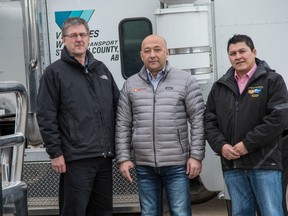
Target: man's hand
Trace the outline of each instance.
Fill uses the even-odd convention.
[[[52,159],[51,160],[52,170],[57,173],[65,173],[66,171],[66,165],[65,160],[63,155],[60,156],[56,158]]]
[[[233,147],[236,152],[241,156],[242,156],[248,153],[248,152],[243,142],[242,141],[238,143]]]
[[[128,160],[129,161],[125,161],[120,164],[119,169],[122,176],[131,183],[133,182],[133,180],[130,173],[130,170],[135,167],[134,163]]]
[[[189,179],[192,179],[198,176],[200,173],[202,169],[202,163],[199,161],[193,158],[189,158],[187,162],[187,166],[186,173],[187,175],[188,173]]]
[[[232,160],[236,159],[240,157],[240,155],[234,148],[234,147],[229,144],[224,144],[222,148],[222,156],[228,160]]]

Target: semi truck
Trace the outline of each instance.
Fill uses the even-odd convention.
[[[169,50],[169,61],[173,66],[183,69],[195,77],[202,91],[203,96],[205,101],[213,83],[225,73],[230,66],[226,49],[228,39],[235,34],[247,34],[254,40],[258,57],[267,61],[270,66],[283,76],[288,83],[288,63],[286,59],[288,47],[286,41],[288,37],[288,1],[284,0],[271,1],[267,0],[136,0],[125,0],[121,1],[111,0],[102,1],[95,0],[0,0],[0,81],[16,81],[24,85],[27,90],[28,101],[25,145],[23,152],[22,180],[27,184],[27,195],[29,215],[58,215],[58,186],[59,176],[51,170],[50,160],[45,150],[36,119],[36,100],[39,80],[45,68],[59,58],[63,44],[61,38],[61,27],[66,18],[76,16],[85,19],[90,27],[90,40],[89,49],[96,58],[104,62],[112,73],[120,89],[127,78],[138,72],[142,65],[141,59],[139,54],[142,40],[149,34],[159,34],[166,39]],[[199,177],[191,181],[191,191],[192,203],[204,202],[214,197],[230,199],[223,180],[220,159],[207,144],[205,157],[202,171]],[[128,183],[119,174],[116,162],[113,163],[113,200],[114,212],[120,213],[140,211],[136,182]],[[9,128],[14,132],[16,104],[13,94],[0,94],[0,117],[5,120],[5,125],[1,125],[1,130]],[[286,201],[288,197],[286,176],[285,191]]]

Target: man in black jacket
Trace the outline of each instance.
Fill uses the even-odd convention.
[[[90,39],[89,34],[89,28],[85,20],[75,17],[66,20],[62,27],[62,39],[64,46],[60,59],[48,66],[41,77],[38,96],[37,118],[46,150],[51,159],[52,168],[56,173],[60,173],[59,200],[59,208],[61,216],[83,216],[87,215],[112,216],[112,159],[114,156],[114,131],[115,115],[118,103],[119,91],[110,72],[103,63],[95,59],[91,53],[87,50]]]
[[[235,35],[228,41],[227,52],[232,66],[222,78],[215,82],[209,95],[205,113],[205,135],[212,149],[221,156],[224,177],[232,203],[232,216],[239,216],[241,215],[246,216],[255,215],[255,206],[258,205],[262,216],[283,216],[281,174],[282,176],[281,143],[281,135],[288,121],[288,99],[287,88],[282,77],[273,70],[263,61],[256,58],[256,50],[250,37],[243,35]]]

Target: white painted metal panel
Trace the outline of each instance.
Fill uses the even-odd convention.
[[[89,11],[93,11],[90,19],[88,22],[89,27],[95,34],[90,35],[90,44],[89,48],[96,58],[104,62],[113,74],[115,79],[120,89],[124,82],[124,78],[122,76],[121,71],[119,47],[119,35],[118,28],[120,21],[127,18],[144,17],[149,19],[154,26],[155,20],[154,13],[160,4],[159,1],[153,0],[136,0],[114,1],[111,0],[101,1],[81,0],[73,1],[73,5],[70,0],[61,0],[61,5],[58,0],[49,0],[47,3],[47,12],[49,33],[50,47],[51,52],[50,54],[52,62],[58,59],[60,51],[63,47],[58,45],[61,44],[61,30],[55,19],[55,13],[59,12],[80,11],[78,10]],[[113,55],[118,55],[119,59],[115,60],[111,60]],[[108,48],[112,46],[114,47],[112,49]]]
[[[21,11],[20,2],[0,2],[0,30],[1,28],[0,35],[0,81],[17,81],[21,83],[25,86],[26,82],[24,56],[23,44],[22,19],[22,15]]]
[[[288,5],[288,0],[279,0],[275,1],[267,0],[238,0],[222,0],[220,1],[215,1],[215,24],[217,59],[218,69],[217,67],[218,77],[221,77],[227,70],[230,65],[227,54],[227,42],[229,38],[233,36],[233,34],[246,34],[250,36],[254,42],[255,47],[257,51],[257,57],[264,60],[274,69],[284,77],[287,84],[288,82],[288,75],[287,70],[288,66],[287,55],[288,45],[287,41],[288,35],[288,15],[287,11]]]

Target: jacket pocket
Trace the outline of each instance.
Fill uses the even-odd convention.
[[[177,129],[177,135],[180,147],[181,147],[182,153],[186,152],[184,150],[184,148],[181,141],[181,137],[179,129]]]
[[[76,131],[75,125],[73,119],[66,116],[67,119],[66,119],[68,123],[68,127],[71,140],[72,144],[78,143],[77,142],[78,138],[77,133],[77,129]]]

